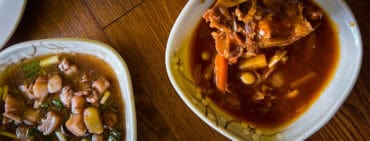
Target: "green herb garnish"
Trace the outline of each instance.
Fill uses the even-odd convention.
[[[32,127],[32,128],[27,129],[27,131],[26,135],[30,137],[32,136],[41,135],[41,133],[36,127]]]
[[[36,61],[33,61],[23,64],[22,67],[23,72],[26,78],[31,78],[37,76],[40,71],[41,67],[40,66],[40,61],[38,60],[34,60]]]
[[[63,103],[58,99],[53,99],[52,101],[53,105],[59,109],[60,109],[64,108]]]
[[[121,139],[121,131],[118,129],[114,129],[114,130],[110,132],[109,136],[108,141],[120,141]]]

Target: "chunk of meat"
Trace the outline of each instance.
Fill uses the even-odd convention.
[[[289,45],[297,41],[308,35],[312,32],[320,25],[323,13],[313,6],[311,6],[303,1],[297,0],[285,1],[287,0],[251,0],[247,1],[233,1],[232,4],[239,4],[236,6],[228,7],[224,5],[215,5],[204,13],[203,17],[210,27],[217,29],[217,30],[211,34],[215,41],[216,49],[218,53],[226,58],[232,63],[236,63],[236,60],[245,53],[253,54],[258,53],[259,49]],[[238,2],[244,2],[241,4]]]
[[[23,122],[27,125],[32,126],[36,125],[40,122],[41,118],[41,110],[37,109],[33,109],[33,108],[28,107],[26,108],[25,109],[23,115]]]
[[[97,91],[98,89],[98,92],[102,94],[103,93],[107,90],[110,85],[110,83],[107,79],[103,77],[100,77],[94,81],[92,85],[92,87],[96,89]]]
[[[74,95],[79,96],[86,96],[90,94],[90,91],[88,90],[81,90],[83,91],[78,91],[74,93]]]
[[[108,128],[108,129],[112,130],[117,123],[118,119],[118,116],[114,113],[110,111],[107,111],[103,112],[102,116],[104,128]]]
[[[66,60],[68,59],[63,59],[59,65],[59,67],[60,71],[64,73],[66,76],[70,76],[76,73],[78,70],[76,65],[72,65]]]
[[[33,141],[34,139],[35,138],[31,136],[27,136],[27,134],[28,128],[26,127],[18,127],[16,130],[16,135],[18,140],[23,141]]]
[[[22,93],[23,94],[25,95],[28,99],[33,100],[37,98],[32,92],[33,85],[32,85],[23,84],[18,87],[18,88]]]
[[[91,141],[104,141],[104,136],[101,134],[93,134],[92,139],[91,137]]]
[[[23,110],[25,107],[24,101],[22,101],[22,99],[16,97],[9,94],[8,94],[5,100],[5,107],[4,105],[5,113],[4,111],[3,116],[7,118],[16,122],[17,123],[22,123],[22,120]]]
[[[65,88],[64,86],[60,94],[60,99],[64,106],[67,107],[71,107],[71,102],[73,95],[73,91],[69,86],[65,86]]]
[[[71,102],[71,109],[72,113],[77,114],[79,114],[83,112],[85,105],[86,101],[85,100],[82,96],[73,96]]]
[[[78,136],[84,136],[86,134],[87,130],[85,125],[83,121],[83,117],[82,113],[80,114],[71,114],[71,115],[67,121],[66,121],[65,125],[66,127],[73,135]]]
[[[62,119],[59,115],[52,111],[49,111],[47,114],[46,119],[43,120],[41,125],[38,126],[38,130],[42,132],[44,136],[45,135],[50,135],[52,133],[61,125]]]
[[[62,78],[57,74],[53,74],[49,76],[48,79],[48,85],[47,83],[48,88],[48,92],[50,93],[54,93],[59,92],[62,88]]]
[[[33,86],[33,93],[37,99],[44,99],[48,94],[48,88],[47,83],[48,85],[48,79],[46,77],[42,76],[41,76],[37,78]]]
[[[95,106],[99,106],[100,104],[99,103],[99,99],[101,96],[101,94],[95,90],[93,91],[92,91],[90,95],[86,97],[86,101],[90,103]]]

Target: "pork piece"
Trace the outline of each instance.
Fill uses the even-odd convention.
[[[32,91],[33,85],[31,85],[23,84],[18,87],[18,88],[22,93],[23,94],[28,98],[28,99],[33,100],[37,98],[33,93]]]
[[[91,93],[90,92],[89,90],[81,90],[83,91],[78,91],[74,93],[74,95],[79,96],[87,96]]]
[[[323,13],[316,8],[300,0],[289,1],[283,0],[250,0],[240,4],[236,1],[239,5],[231,7],[217,5],[206,11],[203,17],[210,27],[217,29],[217,30],[211,34],[215,41],[216,49],[218,53],[231,61],[231,63],[235,63],[237,58],[242,56],[240,52],[245,52],[253,54],[257,53],[259,49],[266,48],[289,45],[310,34],[320,25]]]
[[[92,85],[92,87],[96,89],[101,94],[105,92],[108,88],[110,86],[110,82],[105,78],[104,77],[100,77],[94,81]]]
[[[41,110],[37,109],[33,109],[33,108],[28,107],[26,108],[25,109],[23,115],[23,121],[26,125],[33,126],[37,125],[40,122],[41,118]]]
[[[27,137],[27,132],[28,128],[26,127],[18,127],[16,130],[16,135],[18,140],[23,141],[33,141],[34,139],[34,137],[28,136]]]
[[[4,105],[5,113],[4,111],[3,116],[7,118],[16,122],[17,123],[22,123],[22,120],[23,110],[25,107],[24,101],[21,99],[13,96],[9,94],[8,94],[5,100],[5,107]]]
[[[50,93],[54,93],[59,92],[62,88],[62,78],[57,74],[53,74],[49,76],[48,79],[48,85],[47,83],[48,88],[48,92]]]
[[[92,141],[104,141],[104,136],[101,134],[93,134],[91,140]]]
[[[101,94],[95,90],[93,91],[92,91],[90,95],[86,97],[86,101],[97,107],[100,105],[99,102],[99,100],[102,94]]]
[[[80,96],[73,96],[71,102],[71,112],[75,114],[79,114],[83,112],[85,105],[86,101],[85,101],[84,97]]]
[[[66,76],[70,76],[74,74],[78,71],[77,66],[73,65],[70,64],[67,60],[68,59],[63,59],[59,65],[59,67],[60,71],[64,73]]]
[[[102,115],[102,117],[104,128],[108,128],[108,129],[112,130],[117,123],[118,119],[118,116],[114,113],[110,111],[104,111]]]
[[[73,91],[69,86],[65,86],[61,91],[60,96],[59,94],[60,98],[61,101],[65,107],[71,107],[71,102],[73,95]]]
[[[42,76],[41,76],[37,78],[33,86],[33,89],[32,90],[34,95],[37,99],[41,99],[41,102],[48,94],[48,79],[46,77]]]
[[[61,124],[62,120],[62,118],[54,112],[53,111],[49,111],[46,116],[46,119],[43,120],[41,125],[38,126],[38,130],[42,132],[44,136],[45,135],[49,135],[55,131]]]
[[[82,113],[80,114],[71,114],[71,115],[67,121],[66,121],[65,125],[66,127],[73,135],[78,136],[84,136],[86,134],[87,130],[85,125],[83,121],[83,117]]]

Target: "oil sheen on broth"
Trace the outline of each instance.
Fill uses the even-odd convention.
[[[322,12],[320,24],[314,31],[298,40],[286,45],[280,45],[276,47],[261,47],[248,56],[248,49],[240,56],[236,60],[233,58],[221,53],[215,43],[215,40],[212,32],[218,32],[215,28],[211,28],[205,20],[201,20],[194,34],[191,47],[190,61],[195,84],[201,88],[203,94],[212,101],[220,108],[237,118],[261,128],[278,128],[286,126],[308,109],[321,93],[331,79],[337,65],[339,53],[339,47],[337,33],[328,15]],[[215,68],[217,64],[216,56],[220,54],[223,55],[227,63],[227,83],[224,90],[220,90],[216,83],[217,76]],[[258,56],[264,56],[266,62],[262,63],[254,62],[257,66],[244,69],[241,66],[245,65],[248,60],[253,63],[253,59],[258,60]],[[304,1],[305,4],[316,7],[314,4],[308,1]],[[277,60],[274,67],[269,67],[273,60]],[[234,8],[228,9],[233,12]]]

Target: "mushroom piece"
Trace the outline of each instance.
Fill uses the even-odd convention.
[[[57,74],[53,74],[49,76],[48,79],[48,85],[47,83],[48,88],[48,92],[50,93],[54,93],[59,92],[62,88],[62,78]]]
[[[80,114],[71,114],[69,118],[66,122],[65,125],[68,130],[74,135],[77,136],[83,136],[85,135],[87,130],[85,125],[83,121],[83,117],[82,113]]]
[[[55,131],[60,125],[62,121],[62,118],[54,112],[53,111],[49,111],[47,114],[47,115],[46,119],[43,120],[41,125],[38,126],[38,130],[42,132],[44,136],[45,135],[49,135]]]

